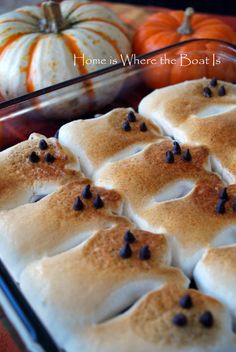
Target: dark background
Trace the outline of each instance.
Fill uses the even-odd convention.
[[[174,9],[184,9],[189,6],[194,7],[195,10],[199,12],[204,12],[221,14],[232,15],[232,16],[236,15],[236,0],[207,0],[209,1],[203,0],[145,0],[110,0],[110,2],[130,3],[140,5],[146,5],[168,7]]]

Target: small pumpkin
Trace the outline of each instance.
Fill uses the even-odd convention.
[[[35,6],[26,6],[0,16],[0,94],[6,99],[12,98],[82,75],[92,72],[110,65],[113,59],[120,62],[120,54],[131,54],[131,45],[125,27],[116,15],[108,8],[83,0],[67,0],[60,3],[53,1],[44,1],[41,7]],[[115,94],[116,86],[113,94],[110,86],[108,93],[103,91],[103,97],[93,86],[93,81],[91,80],[77,87],[83,87],[86,91],[84,100],[96,102],[100,100],[107,101]]]
[[[135,33],[133,43],[134,52],[137,54],[142,54],[168,46],[173,44],[191,39],[197,39],[202,38],[215,39],[227,41],[232,43],[236,43],[236,34],[232,28],[221,21],[208,15],[196,14],[192,8],[188,8],[184,11],[175,11],[159,12],[152,15],[147,19]],[[217,44],[204,42],[196,42],[182,47],[180,50],[173,49],[166,53],[166,59],[171,59],[176,58],[176,65],[156,65],[148,70],[145,76],[149,85],[153,88],[165,86],[189,79],[199,78],[203,76],[212,76],[216,71],[224,79],[224,65],[220,65],[218,69],[209,64],[203,65],[191,65],[184,67],[180,65],[179,54],[188,52],[188,58],[198,60],[205,56],[211,61],[213,54],[217,54]],[[232,73],[228,66],[227,70],[229,78],[232,78]]]

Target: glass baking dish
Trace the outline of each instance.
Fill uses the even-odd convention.
[[[179,43],[138,57],[133,56],[127,61],[100,70],[94,73],[67,81],[15,99],[0,103],[0,150],[4,149],[28,138],[29,134],[33,132],[41,133],[47,136],[54,136],[59,127],[70,120],[81,118],[85,119],[92,118],[97,114],[102,114],[116,107],[132,107],[137,110],[138,104],[143,97],[152,91],[149,83],[157,82],[162,86],[190,79],[202,78],[204,76],[210,78],[215,77],[224,81],[236,82],[236,46],[227,42],[207,39],[197,39]],[[54,341],[24,298],[18,286],[10,276],[4,263],[0,260],[0,302],[7,315],[21,337],[27,349],[31,351],[44,351],[48,352],[61,351]],[[93,81],[93,87],[100,96],[107,95],[109,99],[104,99],[104,103],[97,108],[96,104],[89,103],[85,104],[77,99],[87,93],[86,82]],[[148,81],[150,77],[154,78],[153,82]],[[181,66],[181,62],[186,64]]]

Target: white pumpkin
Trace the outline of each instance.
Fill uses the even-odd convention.
[[[82,75],[92,72],[110,65],[112,60],[121,61],[120,54],[125,55],[131,53],[131,46],[124,25],[112,11],[102,6],[82,0],[65,0],[59,4],[55,1],[44,1],[41,7],[33,6],[26,6],[0,16],[0,93],[6,100]],[[93,81],[90,79],[89,83],[77,85],[78,90],[84,88],[83,99],[83,106],[91,102],[91,98],[96,106],[101,101],[108,102],[114,95],[120,85],[113,85],[113,90],[109,89],[109,93],[104,98],[104,89],[101,97],[101,91],[93,87]]]

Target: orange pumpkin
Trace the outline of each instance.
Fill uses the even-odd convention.
[[[224,23],[220,20],[207,15],[195,14],[193,8],[188,8],[184,11],[175,11],[159,12],[152,15],[142,24],[135,34],[133,42],[133,49],[136,54],[142,54],[180,42],[192,39],[203,38],[216,39],[236,43],[236,34],[232,28]],[[166,61],[176,59],[176,64],[162,64],[158,63],[149,68],[145,74],[148,85],[154,88],[176,83],[189,79],[195,79],[204,76],[216,76],[215,71],[218,78],[226,79],[228,77],[232,80],[232,76],[235,75],[229,67],[227,67],[228,76],[224,77],[226,68],[223,63],[217,67],[213,65],[214,54],[217,55],[217,44],[204,42],[197,42],[181,47],[181,49],[173,49],[166,53],[165,57]],[[186,66],[181,65],[183,61],[180,60],[180,54],[187,54]],[[205,58],[205,64],[192,64],[193,59],[200,61]],[[156,61],[160,61],[161,56],[159,54]],[[192,63],[187,66],[188,61]]]

